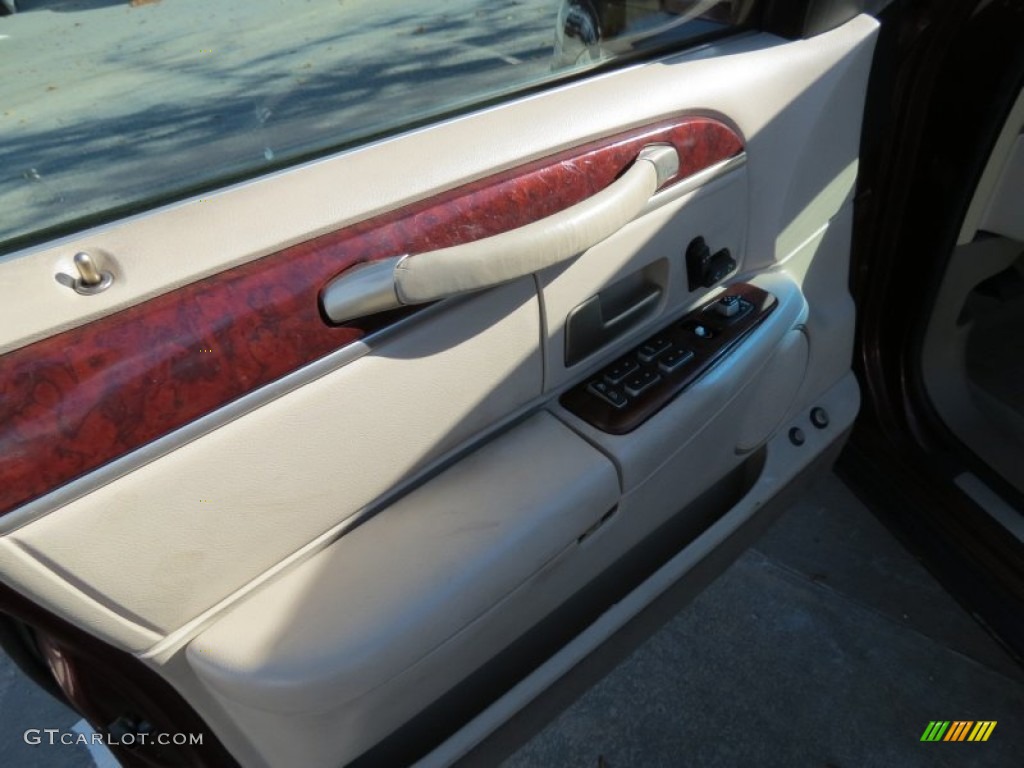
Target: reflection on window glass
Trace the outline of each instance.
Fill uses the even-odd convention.
[[[146,206],[230,179],[255,175],[305,156],[380,135],[565,76],[595,64],[666,44],[677,45],[736,21],[736,3],[671,0],[453,0],[432,4],[389,0],[0,0],[0,58],[4,63],[0,97],[0,246]]]
[[[677,42],[719,31],[726,25],[742,24],[749,15],[751,0],[563,0],[557,31],[555,55],[558,67],[600,62],[639,50],[651,49],[661,43]]]

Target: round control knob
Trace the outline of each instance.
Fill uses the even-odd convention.
[[[821,429],[826,428],[830,422],[827,411],[821,407],[814,407],[810,413],[810,420],[814,427]]]

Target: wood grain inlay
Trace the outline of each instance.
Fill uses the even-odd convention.
[[[196,282],[136,306],[0,356],[0,516],[313,361],[360,338],[368,326],[331,327],[322,320],[318,306],[318,292],[333,277],[359,263],[404,253],[415,253],[464,243],[508,231],[576,204],[612,183],[632,162],[646,143],[673,143],[681,157],[681,172],[665,186],[739,153],[744,148],[737,133],[714,119],[690,117],[660,123],[577,147],[322,236]]]

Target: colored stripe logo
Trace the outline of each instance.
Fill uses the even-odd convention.
[[[951,741],[960,742],[966,741],[977,742],[988,741],[998,721],[930,721],[920,739],[923,742]]]

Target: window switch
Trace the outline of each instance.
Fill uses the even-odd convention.
[[[670,341],[663,337],[655,337],[640,347],[637,354],[641,361],[647,363],[651,362],[672,346]]]
[[[621,390],[609,384],[604,379],[598,379],[590,383],[587,390],[607,402],[616,408],[622,408],[627,405],[628,399]]]
[[[628,376],[639,368],[639,364],[631,357],[624,357],[603,372],[605,381],[612,385],[619,385]]]
[[[659,367],[663,373],[669,374],[677,370],[688,362],[694,357],[694,353],[687,349],[678,348],[663,356],[659,362]]]
[[[657,373],[651,370],[642,370],[632,375],[625,381],[625,389],[628,394],[632,396],[637,396],[656,384],[662,378]]]

